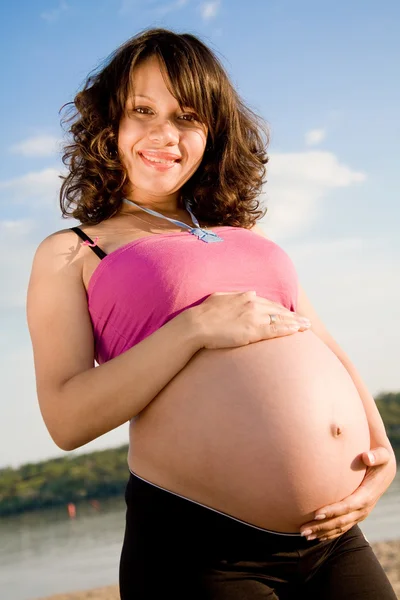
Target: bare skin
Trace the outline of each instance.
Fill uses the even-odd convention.
[[[255,525],[278,531],[295,532],[322,505],[339,500],[354,491],[362,481],[366,468],[359,455],[370,445],[368,425],[360,398],[348,374],[335,355],[311,332],[301,332],[292,336],[263,341],[243,347],[214,350],[204,349],[197,353],[186,366],[130,424],[130,445],[129,464],[132,471],[158,485]],[[157,223],[157,219],[141,212],[148,224],[131,214],[122,214],[96,227],[83,228],[92,238],[97,235],[103,240],[99,245],[108,253],[134,239],[159,232],[177,231],[177,227]],[[94,253],[85,248],[82,276],[86,290],[100,261]],[[308,459],[314,447],[320,448],[318,458]],[[180,213],[178,219],[187,220],[187,214]],[[292,468],[297,462],[302,468]]]
[[[395,475],[394,456],[375,405],[352,364],[324,327],[300,287],[298,316],[265,298],[222,299],[212,295],[198,309],[196,319],[209,327],[213,334],[200,342],[192,327],[193,316],[175,319],[120,356],[94,370],[93,334],[87,307],[87,288],[100,259],[88,248],[81,247],[75,233],[63,230],[44,240],[35,257],[29,289],[28,318],[34,347],[38,394],[43,417],[55,442],[66,451],[77,448],[133,418],[130,460],[131,470],[182,494],[268,528],[290,531],[301,526],[301,531],[330,539],[339,535],[367,516]],[[130,99],[120,124],[119,148],[131,181],[125,197],[191,225],[188,215],[178,204],[180,189],[201,163],[207,140],[207,129],[193,117],[190,107],[180,107],[167,89],[157,61],[149,60],[135,71],[136,93],[152,97]],[[130,207],[95,227],[81,227],[93,238],[99,235],[99,246],[109,253],[141,236],[178,230],[173,226]],[[142,161],[141,150],[161,150],[180,155],[180,161],[162,175]],[[249,307],[256,343],[246,340],[247,324],[234,317],[234,304]],[[278,498],[288,510],[281,510],[274,484],[289,489],[287,497]],[[215,375],[212,391],[204,380],[204,371]],[[184,454],[174,455],[175,431]],[[198,378],[196,394],[188,395],[193,377]],[[267,319],[272,312],[278,313],[278,323],[272,326]],[[162,465],[157,452],[168,446]],[[310,317],[311,327],[301,322],[300,315]],[[209,438],[200,439],[195,428],[200,428]],[[214,476],[215,486],[210,490],[209,478]],[[326,479],[328,468],[335,477]],[[300,355],[302,368],[294,362]],[[268,505],[273,515],[266,515]]]

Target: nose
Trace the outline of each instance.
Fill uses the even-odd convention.
[[[179,132],[177,127],[169,120],[164,120],[156,123],[151,129],[148,134],[149,140],[163,144],[171,143],[176,144],[179,142]]]

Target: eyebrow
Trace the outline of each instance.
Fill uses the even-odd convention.
[[[154,99],[149,96],[141,94],[134,94],[133,96],[134,98],[138,97],[145,98],[153,102],[156,102],[155,99]]]
[[[151,101],[155,102],[155,99],[151,98],[150,96],[139,94],[134,94],[134,97],[138,97],[145,98]]]
[[[146,95],[139,94],[135,94],[134,97],[140,97],[148,99],[152,101],[154,101],[154,99]]]

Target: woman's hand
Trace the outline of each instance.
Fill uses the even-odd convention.
[[[309,539],[327,540],[336,538],[367,517],[375,506],[379,499],[387,489],[393,480],[396,472],[396,461],[394,455],[384,447],[378,447],[360,455],[367,468],[365,476],[359,487],[349,496],[337,503],[318,509],[315,514],[314,521],[304,524],[301,528],[301,533]]]
[[[281,305],[257,295],[255,291],[247,292],[217,292],[212,294],[203,302],[189,309],[198,329],[201,348],[214,349],[231,348],[243,346],[263,340],[289,335],[300,331],[304,331],[310,327],[310,321],[287,309]]]

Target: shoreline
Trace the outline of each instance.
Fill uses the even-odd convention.
[[[376,542],[370,544],[385,571],[392,585],[399,600],[400,600],[400,540]],[[110,586],[60,594],[34,599],[37,600],[120,600],[117,584]]]

